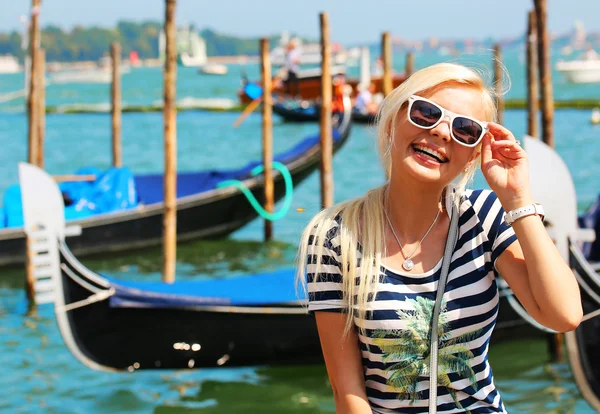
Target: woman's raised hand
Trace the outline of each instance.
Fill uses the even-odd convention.
[[[515,138],[511,131],[499,124],[491,122],[488,125],[489,131],[482,140],[482,172],[491,189],[497,194],[505,210],[511,210],[532,203],[532,199],[529,184],[529,167],[528,156]]]

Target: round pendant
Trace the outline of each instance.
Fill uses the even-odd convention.
[[[414,267],[414,263],[411,259],[407,259],[402,265],[403,268],[407,271],[411,271]]]

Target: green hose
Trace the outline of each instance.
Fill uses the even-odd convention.
[[[277,212],[271,213],[266,211],[260,204],[248,188],[246,188],[242,182],[238,180],[226,180],[217,184],[217,188],[221,188],[229,186],[233,186],[239,189],[246,197],[257,213],[263,218],[272,221],[278,220],[284,217],[287,213],[291,205],[293,193],[293,183],[291,175],[288,169],[281,162],[273,162],[272,167],[281,173],[285,184],[285,193],[282,207]],[[264,165],[259,165],[252,169],[250,173],[255,176],[264,171]]]

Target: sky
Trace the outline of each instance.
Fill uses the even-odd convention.
[[[413,40],[421,40],[433,36],[444,39],[450,38],[499,39],[517,37],[525,32],[527,11],[533,8],[533,0],[251,0],[177,0],[177,25],[191,23],[200,29],[208,27],[220,33],[249,37],[261,37],[280,33],[285,30],[302,37],[319,39],[319,12],[328,12],[332,40],[346,44],[363,44],[378,41],[383,31],[390,31],[393,36]],[[162,20],[164,16],[164,0],[42,0],[41,25],[53,24],[68,29],[75,25],[112,27],[119,20]],[[589,32],[600,32],[600,0],[548,0],[549,30],[554,33],[563,33],[571,31],[576,21],[581,21]],[[21,16],[29,13],[31,0],[2,0],[0,19],[0,32],[22,29]]]

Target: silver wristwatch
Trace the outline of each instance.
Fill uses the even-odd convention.
[[[541,204],[535,203],[526,206],[515,209],[505,213],[504,218],[505,222],[510,225],[520,218],[531,215],[539,215],[543,222],[544,216],[544,210]]]

